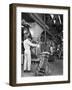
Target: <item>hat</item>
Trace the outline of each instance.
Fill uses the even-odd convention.
[[[31,26],[28,24],[24,24],[24,26],[23,24],[24,28],[28,28],[28,30]]]

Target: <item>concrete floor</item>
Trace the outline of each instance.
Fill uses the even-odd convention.
[[[54,75],[52,76],[57,75],[62,75],[63,73],[63,60],[57,60],[53,62],[49,62],[49,65],[48,76]],[[22,77],[30,77],[28,76],[32,77],[30,76],[35,76],[35,73],[34,73],[37,66],[37,64],[32,64],[32,71],[30,72],[23,72],[22,70]]]

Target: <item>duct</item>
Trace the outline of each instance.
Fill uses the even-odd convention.
[[[49,28],[39,16],[39,15],[35,13],[36,14],[33,13],[29,15],[43,28],[43,30],[46,30],[52,37],[54,42],[57,43],[55,38],[53,34],[49,31]]]

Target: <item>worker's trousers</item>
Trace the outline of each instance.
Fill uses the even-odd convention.
[[[24,70],[29,70],[30,72],[31,68],[31,51],[29,50],[25,50],[24,55]]]

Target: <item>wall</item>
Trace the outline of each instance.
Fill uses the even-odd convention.
[[[50,85],[35,86],[21,87],[13,87],[9,86],[8,82],[9,84],[9,4],[12,3],[33,3],[42,4],[53,5],[70,6],[71,8],[71,12],[72,10],[72,0],[0,0],[0,90],[45,90],[43,89],[48,90],[72,90],[72,76],[71,79],[71,83],[69,84],[64,84]],[[71,66],[71,77],[72,75],[72,65]],[[71,18],[72,16],[72,11],[71,13]],[[72,22],[72,17],[71,20]],[[72,62],[70,63],[72,64]],[[72,30],[72,27],[71,28]],[[72,36],[71,37],[72,39]],[[72,51],[72,48],[71,49]]]

